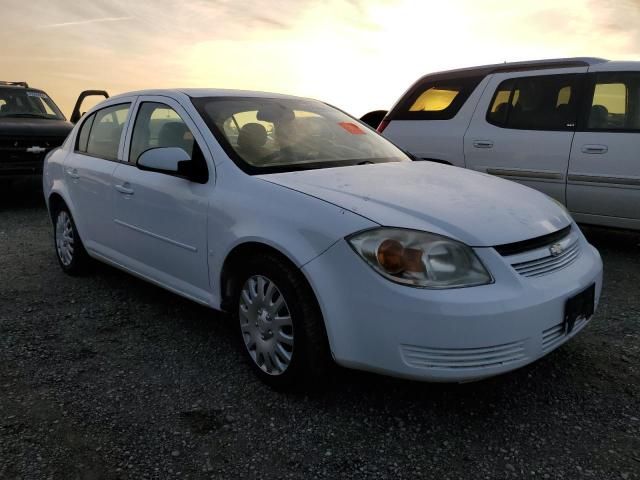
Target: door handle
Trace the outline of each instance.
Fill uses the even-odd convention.
[[[586,154],[603,154],[608,152],[608,147],[604,145],[583,145],[581,149],[582,152]]]
[[[77,169],[75,168],[68,168],[66,171],[69,176],[74,179],[79,179],[80,177],[81,176],[77,173]]]
[[[491,148],[494,146],[494,142],[490,140],[474,140],[473,143],[473,147],[478,148]]]
[[[128,183],[127,183],[120,185],[116,185],[114,186],[117,191],[123,194],[128,195],[132,195],[134,194],[134,190],[128,187]]]

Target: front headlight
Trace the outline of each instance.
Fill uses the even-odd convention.
[[[470,247],[449,238],[425,232],[406,229],[382,227],[357,233],[347,238],[350,245],[373,269],[392,281],[416,287],[440,289],[476,286],[492,283],[493,279]]]

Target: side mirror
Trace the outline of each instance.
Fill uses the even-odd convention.
[[[164,147],[160,148],[154,148],[147,150],[140,155],[136,163],[137,167],[142,170],[151,171],[162,173],[175,174],[180,174],[182,169],[180,163],[192,161],[186,151],[178,147]]]
[[[371,128],[376,129],[382,121],[388,112],[385,110],[378,110],[372,111],[367,113],[360,118],[362,122],[370,126]]]

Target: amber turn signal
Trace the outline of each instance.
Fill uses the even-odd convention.
[[[418,249],[408,248],[404,248],[400,242],[391,239],[387,239],[382,242],[378,248],[377,253],[377,260],[381,267],[390,274],[398,274],[404,271],[417,272],[424,272],[424,265],[422,261],[422,251]]]

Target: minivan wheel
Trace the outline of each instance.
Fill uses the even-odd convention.
[[[54,241],[57,257],[60,265],[65,272],[71,275],[77,275],[86,272],[90,259],[84,248],[70,213],[66,207],[62,207],[55,212],[54,219]]]
[[[318,382],[324,375],[330,363],[329,349],[321,313],[313,293],[300,272],[276,255],[264,254],[250,259],[245,264],[234,303],[240,335],[249,361],[253,369],[262,381],[275,388],[289,388]]]

